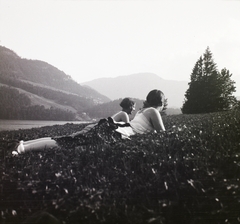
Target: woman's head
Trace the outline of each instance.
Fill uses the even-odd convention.
[[[160,107],[164,105],[164,100],[165,98],[163,92],[159,90],[155,89],[151,91],[147,94],[146,101],[144,103],[144,108],[149,107]]]
[[[132,99],[128,98],[125,98],[121,101],[120,106],[121,106],[123,111],[128,112],[126,113],[131,114],[132,111],[135,110],[135,103]]]

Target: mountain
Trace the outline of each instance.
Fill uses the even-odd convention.
[[[151,73],[138,73],[134,74],[125,76],[121,76],[114,78],[102,78],[96,79],[88,82],[80,83],[83,85],[88,86],[94,89],[100,93],[106,96],[112,100],[118,99],[120,98],[129,97],[141,99],[145,99],[149,91],[153,89],[159,89],[164,92],[165,96],[168,100],[168,107],[179,108],[182,106],[184,99],[184,95],[188,87],[188,81],[179,81],[167,80],[163,79],[155,74]]]
[[[69,114],[71,118],[73,113],[77,119],[86,119],[80,117],[85,116],[85,109],[101,103],[109,102],[110,99],[91,88],[81,85],[76,82],[68,75],[51,65],[45,62],[37,60],[30,60],[21,58],[14,52],[6,47],[0,46],[0,88],[5,91],[1,91],[2,95],[6,92],[13,97],[4,96],[0,100],[0,106],[2,110],[0,115],[0,119],[40,119],[39,116],[46,120],[52,118],[52,114],[60,114],[61,112],[65,115]],[[21,105],[17,101],[18,95],[21,95]],[[38,111],[42,111],[42,115],[39,115]],[[60,119],[60,117],[55,116],[55,119]],[[3,110],[7,110],[4,113]],[[16,115],[21,117],[16,117]]]

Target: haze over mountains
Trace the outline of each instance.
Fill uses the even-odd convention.
[[[0,119],[35,119],[39,120],[60,119],[86,119],[85,110],[99,104],[111,101],[110,99],[94,90],[88,87],[83,87],[62,71],[51,65],[45,62],[37,60],[30,60],[21,58],[13,51],[5,47],[0,46],[0,91],[1,95],[0,100]]]
[[[152,73],[137,73],[137,74],[115,77],[117,78],[101,78],[97,79],[87,82],[81,83],[82,85],[86,85],[94,89],[100,93],[106,96],[112,100],[127,97],[131,97],[145,100],[147,93],[153,89],[159,89],[163,91],[165,95],[168,100],[168,107],[174,108],[178,108],[182,107],[184,99],[184,95],[188,87],[188,81],[181,81],[167,80],[163,79],[157,75]]]
[[[111,115],[119,110],[119,100],[125,97],[130,97],[135,99],[139,108],[142,107],[142,103],[149,91],[153,89],[159,89],[163,91],[168,101],[166,115],[181,113],[180,109],[183,104],[185,94],[188,88],[188,81],[182,81],[166,80],[155,74],[151,73],[140,73],[112,78],[101,78],[79,84],[68,75],[51,65],[45,62],[37,60],[30,60],[21,58],[13,51],[0,45],[0,119],[35,119],[39,120],[58,119],[73,119],[82,120],[105,117]]]

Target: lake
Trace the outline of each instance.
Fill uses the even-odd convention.
[[[88,123],[90,122],[82,121],[51,121],[33,120],[1,120],[0,118],[0,131],[4,131],[9,130],[7,131],[13,130],[26,129],[37,128],[45,126],[62,125],[67,124],[65,123],[81,124]]]

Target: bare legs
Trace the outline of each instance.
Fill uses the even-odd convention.
[[[50,137],[44,137],[46,138],[41,138],[33,140],[25,141],[20,141],[20,143],[17,149],[18,154],[19,153],[23,153],[29,151],[36,150],[40,150],[46,148],[51,148],[56,147],[58,146],[57,142]]]

